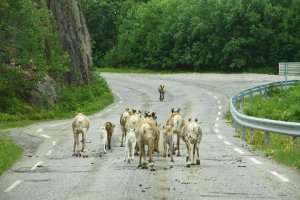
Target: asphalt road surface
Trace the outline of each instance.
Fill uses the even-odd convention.
[[[41,123],[22,128],[11,130],[11,137],[15,139],[26,148],[23,158],[8,171],[0,177],[0,199],[6,200],[11,199],[71,199],[104,199],[200,199],[300,199],[300,173],[294,170],[275,163],[270,159],[253,150],[240,139],[233,137],[235,131],[224,119],[225,114],[229,109],[229,97],[241,91],[259,85],[277,81],[283,81],[284,77],[272,75],[242,74],[195,74],[159,75],[123,74],[104,73],[100,75],[105,77],[115,96],[115,102],[102,111],[90,116],[91,126],[87,138],[88,158],[72,157],[73,139],[71,124],[71,119]],[[120,147],[121,133],[119,121],[120,116],[125,108],[132,108],[143,111],[156,111],[158,124],[164,125],[173,108],[181,108],[181,113],[185,119],[197,117],[200,122],[204,134],[200,146],[200,154],[201,166],[195,165],[188,169],[185,165],[186,148],[181,140],[181,157],[174,156],[175,163],[170,162],[170,158],[165,158],[161,155],[163,151],[162,138],[160,142],[160,154],[154,154],[155,167],[156,171],[152,172],[138,167],[138,156],[129,164],[124,162],[125,147]],[[112,149],[103,155],[99,155],[99,127],[107,121],[111,121],[116,126],[112,143]],[[166,84],[166,92],[164,101],[159,101],[158,85]]]

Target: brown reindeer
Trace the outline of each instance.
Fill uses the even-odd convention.
[[[106,122],[104,125],[107,132],[108,150],[109,149],[111,149],[111,143],[112,135],[114,131],[115,125],[110,122]]]
[[[138,127],[136,131],[138,132],[138,139],[137,137],[138,144],[140,151],[140,156],[139,163],[138,167],[142,167],[142,169],[147,169],[147,164],[145,157],[146,157],[145,152],[145,148],[146,144],[148,147],[148,151],[150,167],[150,171],[155,171],[153,158],[152,156],[154,151],[155,143],[157,135],[157,126],[150,120],[146,120],[140,123],[139,123]],[[142,159],[143,157],[143,161],[142,163]]]
[[[164,100],[165,89],[165,85],[160,85],[158,89],[160,95],[159,100],[162,101]]]

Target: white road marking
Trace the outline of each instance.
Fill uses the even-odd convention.
[[[66,123],[60,123],[52,125],[49,127],[53,127],[65,124]]]
[[[120,101],[120,104],[124,103],[122,102],[124,101]]]
[[[261,165],[263,163],[254,158],[253,157],[249,157],[249,161],[250,159],[253,163]]]
[[[24,181],[22,180],[18,180],[15,182],[5,190],[3,191],[7,193],[8,192],[9,192],[21,183]]]
[[[51,138],[51,137],[45,134],[41,134],[42,137],[47,138]]]
[[[212,96],[216,99],[217,99],[217,96]]]
[[[223,141],[223,143],[227,145],[231,145],[231,143],[227,141]]]
[[[241,150],[237,148],[234,148],[234,150],[241,154],[243,154],[245,153]]]
[[[57,142],[58,141],[52,141],[52,145],[55,146]]]
[[[219,109],[222,109],[221,105],[220,107],[219,105]]]
[[[221,112],[218,112],[219,117],[221,114]]]
[[[120,105],[115,105],[115,107],[118,107]]]
[[[223,136],[219,135],[216,136],[220,139],[223,139]]]
[[[218,127],[218,125],[219,124],[215,123],[215,127]]]
[[[34,165],[30,170],[35,170],[35,169],[44,162],[40,161]]]
[[[216,102],[219,104],[222,102],[218,101]]]
[[[279,172],[268,170],[268,172],[275,176],[284,182],[289,182],[290,180],[278,173]]]
[[[43,132],[43,129],[39,129],[35,132]]]
[[[215,129],[215,132],[218,133],[220,131],[217,129]]]
[[[210,95],[212,95],[212,93],[210,92],[206,92]]]
[[[112,109],[111,108],[106,111],[106,112],[110,112]]]
[[[102,116],[104,114],[101,113],[96,115],[94,116]]]
[[[217,116],[216,121],[219,121],[219,117],[218,118]]]
[[[52,154],[53,150],[49,150],[46,155],[48,156]]]

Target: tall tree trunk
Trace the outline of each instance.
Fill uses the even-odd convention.
[[[88,30],[86,26],[84,17],[79,3],[74,0],[47,0],[47,3],[55,18],[59,26],[60,38],[66,51],[69,52],[71,59],[72,59],[73,67],[70,72],[66,75],[66,79],[68,84],[74,83],[79,86],[89,83],[89,73],[93,65],[92,60],[92,54],[91,49],[90,36]]]

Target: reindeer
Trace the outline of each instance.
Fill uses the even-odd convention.
[[[187,151],[186,159],[187,167],[190,167],[191,164],[194,165],[195,165],[195,150],[197,153],[196,165],[200,165],[199,152],[199,145],[201,141],[202,137],[202,131],[198,122],[197,118],[193,119],[189,118],[188,123],[184,125],[183,129],[182,127],[181,135],[184,142],[186,143]],[[191,163],[191,148],[191,147],[193,144],[193,158]]]
[[[132,114],[136,112],[134,109],[132,110],[128,108],[127,107],[123,113],[122,113],[120,118],[120,122],[122,133],[121,147],[123,147],[124,136],[125,138],[126,136],[126,123],[128,119]]]
[[[177,141],[176,148],[174,150],[173,154],[175,154],[175,150],[177,150],[177,156],[180,156],[180,146],[181,130],[185,123],[183,118],[180,113],[180,109],[181,110],[179,107],[176,111],[173,107],[171,110],[172,113],[167,120],[166,126],[168,126],[172,127],[172,129],[173,133],[177,135]]]
[[[166,157],[167,155],[167,151],[168,153],[168,157],[171,157],[171,162],[174,162],[173,155],[174,149],[173,134],[174,136],[172,129],[172,127],[170,126],[163,126],[163,144],[164,150],[163,157]],[[168,151],[167,149],[168,146]]]
[[[83,158],[88,157],[87,155],[86,142],[86,138],[87,132],[90,126],[90,120],[86,117],[84,113],[77,113],[74,119],[73,118],[72,127],[73,131],[74,141],[73,155],[80,156],[81,156],[81,152],[83,152]],[[82,136],[82,148],[80,152],[79,143],[79,134],[83,135]]]
[[[108,149],[111,149],[111,143],[112,135],[114,131],[115,125],[110,122],[106,122],[104,125],[107,132],[107,137]]]
[[[148,147],[148,151],[150,167],[150,171],[155,171],[153,157],[152,157],[157,139],[157,132],[158,128],[154,122],[153,124],[153,121],[147,119],[138,124],[138,127],[136,131],[138,132],[138,139],[137,137],[138,144],[140,151],[140,156],[139,163],[138,167],[142,167],[142,169],[147,169],[147,166],[145,156],[145,148],[146,144]],[[143,159],[143,164],[142,161],[142,157]]]
[[[162,101],[164,100],[165,89],[165,85],[160,85],[158,89],[160,95],[159,100]]]

